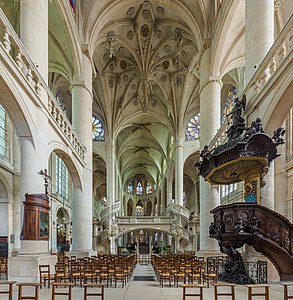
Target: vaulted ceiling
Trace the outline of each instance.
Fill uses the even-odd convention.
[[[171,146],[171,141],[186,121],[186,116],[192,112],[198,111],[198,98],[196,97],[198,89],[198,79],[193,72],[199,52],[197,38],[182,17],[172,9],[163,5],[163,3],[153,4],[147,0],[129,6],[118,12],[114,20],[110,19],[99,32],[93,59],[97,72],[97,76],[93,84],[95,95],[95,103],[96,113],[103,117],[109,135],[115,138],[120,175],[124,184],[135,175],[144,176],[151,179],[154,183],[158,183],[164,172]]]

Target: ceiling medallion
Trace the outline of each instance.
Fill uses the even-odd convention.
[[[133,16],[135,13],[135,9],[136,8],[132,7],[128,9],[127,14],[129,16]]]
[[[170,45],[165,45],[164,49],[166,53],[170,53],[171,52],[171,48]]]
[[[141,28],[141,34],[144,38],[148,37],[149,33],[149,26],[146,24],[144,24]]]
[[[126,82],[129,80],[129,76],[126,74],[124,74],[123,77],[123,81]]]
[[[151,13],[147,10],[143,10],[142,14],[143,18],[147,19],[148,17],[149,19],[150,14]]]
[[[120,63],[120,67],[123,71],[124,70],[127,68],[127,62],[125,60],[121,60]]]
[[[119,50],[118,50],[120,54],[125,54],[125,48],[124,47],[120,47]]]
[[[162,31],[158,30],[156,33],[157,38],[161,39],[163,36],[163,35]]]
[[[181,53],[182,57],[187,57],[188,55],[188,53],[187,52],[183,50]]]
[[[139,103],[139,98],[138,97],[139,96],[135,97],[133,102],[134,106],[137,106]]]
[[[162,65],[165,70],[167,70],[168,69],[170,65],[170,61],[168,60],[166,60],[162,62]]]
[[[109,59],[109,54],[107,53],[106,52],[103,56],[103,60],[106,61],[110,60]]]
[[[165,12],[163,8],[161,7],[157,7],[156,11],[158,15],[159,15],[163,16]]]
[[[127,34],[127,38],[130,40],[132,40],[134,36],[133,31],[129,31]]]

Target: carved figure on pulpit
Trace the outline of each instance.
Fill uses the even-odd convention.
[[[284,144],[285,142],[283,137],[286,131],[284,128],[280,127],[278,129],[274,131],[274,134],[272,138],[277,145]]]

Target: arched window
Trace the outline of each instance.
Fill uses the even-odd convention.
[[[92,139],[95,141],[103,141],[105,140],[104,133],[104,129],[103,125],[101,121],[98,117],[94,116],[92,118]]]
[[[194,115],[189,121],[186,128],[186,141],[195,140],[199,138],[200,127],[200,123],[199,119],[200,115],[199,113],[195,115]]]
[[[136,186],[136,195],[143,195],[143,189],[142,182],[139,180]]]
[[[133,194],[133,181],[132,181],[130,182],[129,182],[128,186],[127,191],[129,194]]]
[[[223,123],[229,113],[231,113],[234,103],[234,101],[236,97],[237,92],[237,88],[236,87],[232,87],[229,91],[227,97],[227,98],[222,114],[222,121]]]
[[[150,183],[148,181],[146,184],[146,194],[151,194],[153,191],[152,185],[148,184]]]
[[[61,157],[56,156],[56,193],[62,197],[63,198],[67,200],[69,199],[69,173],[67,168],[64,162]]]

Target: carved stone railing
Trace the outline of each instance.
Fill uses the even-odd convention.
[[[117,221],[114,219],[114,215],[117,214],[119,214],[121,209],[120,200],[119,202],[115,202],[112,207],[110,206],[108,206],[102,210],[100,214],[101,222],[105,228],[106,227],[109,226],[110,222],[111,219],[113,224]]]
[[[265,87],[275,76],[282,68],[282,66],[286,60],[290,61],[292,59],[293,41],[293,14],[289,19],[282,31],[279,35],[264,59],[258,68],[254,75],[250,81],[247,85],[243,93],[249,95],[250,99],[249,98],[250,103],[256,104],[253,100]]]
[[[266,207],[253,203],[235,203],[233,204],[220,206],[212,210],[214,220],[210,228],[210,236],[219,240],[224,248],[228,246],[235,248],[241,247],[246,243],[252,246],[256,250],[269,258],[276,267],[279,273],[281,280],[293,280],[293,225],[285,217]]]
[[[0,8],[0,33],[3,34],[3,39],[0,43],[1,55],[5,55],[4,60],[10,61],[14,67],[14,70],[22,80],[24,79],[30,90],[31,96],[31,100],[36,102],[36,105],[48,111],[49,120],[56,128],[59,134],[63,136],[74,153],[76,153],[78,157],[84,164],[85,148],[74,131],[65,113],[60,106],[52,92],[40,74],[15,31],[2,10]],[[42,87],[47,95],[48,101],[48,107],[42,102],[41,93],[42,95]]]
[[[128,217],[118,217],[117,220],[118,225],[121,224],[165,224],[167,223],[171,225],[171,217],[167,217],[163,216],[164,217],[156,216],[142,216],[140,217],[130,216]]]
[[[182,206],[178,204],[174,203],[169,203],[165,211],[166,215],[172,213],[176,215],[180,215],[179,216],[183,217],[188,220],[190,215],[190,214],[189,210]]]

